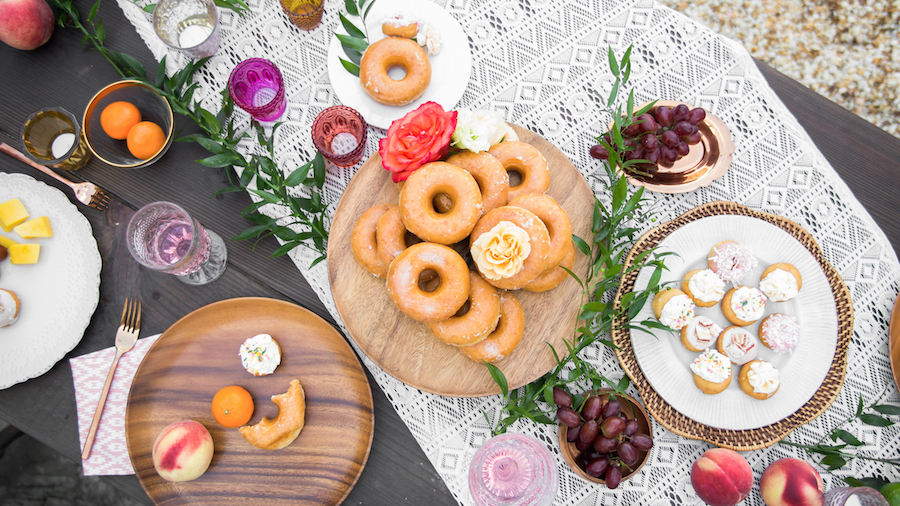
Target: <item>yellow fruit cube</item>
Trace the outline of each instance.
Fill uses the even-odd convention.
[[[15,227],[13,230],[25,239],[51,237],[53,237],[53,232],[49,218],[45,216],[43,216],[27,221]]]
[[[0,204],[0,227],[2,227],[4,231],[9,232],[15,227],[24,222],[29,216],[29,214],[19,199],[16,198]]]
[[[15,244],[19,244],[17,242],[4,236],[0,235],[0,245],[7,248]]]
[[[33,264],[38,261],[40,254],[40,244],[14,244],[8,248],[11,263],[16,265],[27,264]]]

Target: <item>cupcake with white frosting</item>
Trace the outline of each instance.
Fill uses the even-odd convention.
[[[0,328],[9,326],[16,322],[19,316],[21,302],[16,293],[10,290],[0,289]]]
[[[802,277],[797,268],[790,264],[786,263],[776,263],[765,269],[761,276],[759,288],[766,296],[770,300],[774,302],[782,302],[787,301],[796,297],[802,285]]]
[[[710,269],[701,270],[697,269],[688,272],[681,284],[681,288],[692,300],[696,306],[703,307],[712,307],[719,303],[725,295],[725,282]]]
[[[247,371],[255,376],[262,376],[272,374],[280,364],[281,358],[281,354],[280,347],[270,335],[266,334],[260,334],[248,339],[241,345],[239,353],[242,365]]]
[[[732,326],[725,329],[720,335],[717,341],[717,350],[728,357],[732,362],[738,365],[742,365],[755,359],[759,350],[758,341],[756,337],[744,328],[739,326]]]
[[[690,323],[681,329],[681,342],[684,347],[690,351],[695,352],[699,352],[704,350],[715,343],[723,329],[707,316],[696,315]]]
[[[741,369],[739,376],[739,384],[743,392],[752,397],[759,400],[764,400],[770,398],[776,393],[780,386],[779,372],[768,362],[761,360],[754,360],[744,365]]]
[[[694,319],[694,304],[691,299],[683,292],[676,288],[666,288],[655,295],[654,299],[652,303],[652,308],[657,319],[664,325],[674,330],[680,330]]]
[[[693,362],[690,366],[695,384],[703,393],[711,395],[720,393],[726,389],[730,383],[732,378],[731,363],[728,358],[715,350],[711,349],[707,349],[700,354]]]
[[[723,314],[729,322],[735,325],[744,326],[750,325],[760,319],[763,315],[765,310],[767,299],[765,295],[759,290],[755,288],[747,286],[741,286],[739,287],[730,289],[725,295],[721,302]]]

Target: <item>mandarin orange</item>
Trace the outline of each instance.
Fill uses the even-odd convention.
[[[153,122],[147,121],[142,121],[133,126],[129,131],[127,135],[127,146],[132,155],[139,159],[144,160],[152,158],[163,146],[166,141],[166,136],[161,127]]]
[[[109,137],[119,140],[125,140],[131,128],[142,120],[141,114],[138,108],[130,102],[122,101],[117,101],[106,106],[101,113],[100,120],[102,129]]]
[[[220,389],[214,396],[211,405],[211,409],[215,419],[224,427],[233,428],[239,427],[247,423],[252,416],[254,409],[254,405],[252,397],[248,391],[240,386],[232,385]]]

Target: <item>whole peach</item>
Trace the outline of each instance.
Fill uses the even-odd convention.
[[[719,448],[707,450],[693,465],[691,471],[691,481],[694,489],[700,499],[711,506],[733,506],[745,499],[749,494],[753,486],[754,479],[751,467],[744,457],[732,450]]]
[[[201,476],[209,467],[214,451],[214,446],[212,438],[208,430],[201,424],[192,420],[187,420],[169,424],[157,437],[154,443],[152,451],[152,459],[156,470],[162,478],[168,481],[180,482],[193,480]]]
[[[775,461],[765,469],[760,480],[760,489],[763,499],[767,506],[822,506],[824,502],[824,488],[823,481],[817,471],[808,463],[802,460],[793,458],[784,458]]]
[[[0,0],[0,40],[13,48],[25,50],[34,50],[48,41],[53,31],[55,20],[52,12],[45,0]]]

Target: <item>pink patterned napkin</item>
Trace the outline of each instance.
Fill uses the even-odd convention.
[[[133,349],[124,354],[119,361],[110,389],[89,459],[83,462],[84,475],[124,475],[135,474],[126,447],[124,420],[126,404],[131,385],[137,369],[150,347],[160,335],[156,335],[138,340]],[[74,382],[78,417],[80,448],[84,446],[108,372],[116,353],[115,346],[70,359]]]

